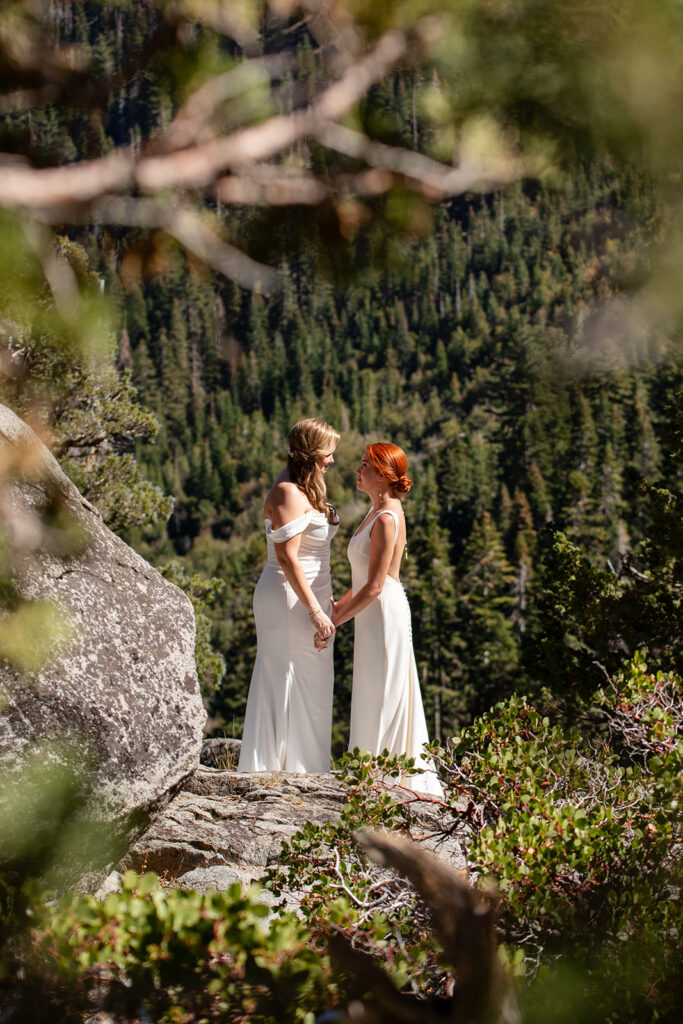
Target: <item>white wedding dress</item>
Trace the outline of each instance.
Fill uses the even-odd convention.
[[[428,737],[412,643],[410,608],[402,584],[387,574],[381,595],[355,616],[354,662],[349,749],[357,747],[378,754],[385,750],[415,758],[415,766],[426,769],[423,775],[403,776],[400,784],[415,791],[443,798],[443,792],[432,762],[423,755],[423,747]],[[399,522],[397,513],[387,509],[379,513],[361,528],[350,540],[347,551],[352,571],[352,590],[354,594],[368,581],[371,530],[379,515],[389,514],[394,520],[398,539]]]
[[[265,520],[268,553],[267,562],[255,589],[253,603],[257,637],[257,655],[249,690],[238,771],[244,772],[269,770],[305,773],[330,771],[333,680],[333,641],[329,642],[326,649],[318,652],[314,646],[314,630],[307,611],[297,597],[278,563],[274,546],[302,533],[298,559],[321,608],[327,613],[331,613],[330,544],[339,524],[330,524],[323,512],[309,511],[276,530],[272,529],[270,519]]]

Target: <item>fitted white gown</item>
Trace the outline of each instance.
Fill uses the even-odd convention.
[[[269,770],[305,773],[330,771],[333,680],[333,641],[321,652],[314,648],[314,630],[307,611],[288,582],[277,560],[274,544],[284,542],[301,533],[298,558],[310,586],[324,611],[331,614],[330,544],[339,524],[330,524],[323,512],[310,511],[274,531],[268,518],[265,522],[268,553],[267,562],[255,589],[253,603],[257,637],[257,655],[249,690],[238,770],[244,772]]]
[[[378,754],[385,750],[415,758],[416,766],[426,769],[425,774],[403,777],[400,784],[415,791],[441,797],[443,792],[432,763],[422,752],[428,736],[412,642],[410,609],[402,584],[387,574],[381,595],[355,616],[354,662],[349,749],[356,747]],[[398,514],[388,509],[379,513],[351,538],[347,551],[352,571],[352,590],[354,594],[368,581],[371,532],[378,515],[387,514],[394,518],[397,540],[399,527]]]

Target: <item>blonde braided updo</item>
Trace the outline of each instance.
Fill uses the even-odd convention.
[[[330,522],[336,521],[336,513],[333,507],[328,501],[324,476],[316,460],[331,454],[339,440],[340,434],[324,421],[313,418],[306,418],[297,422],[291,429],[288,435],[287,467],[290,479],[307,497],[312,507],[318,511],[324,512]]]

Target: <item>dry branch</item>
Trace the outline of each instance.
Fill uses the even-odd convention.
[[[164,152],[189,146],[198,142],[203,131],[209,127],[212,118],[220,105],[261,84],[270,83],[273,78],[280,76],[294,65],[293,54],[278,54],[242,62],[231,70],[215,76],[202,84],[186,101],[177,112],[163,140]]]
[[[455,873],[436,857],[406,840],[387,833],[376,833],[356,835],[357,841],[375,861],[404,875],[423,898],[432,916],[434,931],[454,972],[456,982],[455,995],[446,1007],[440,1007],[438,1014],[422,1001],[398,992],[386,975],[370,956],[355,949],[340,935],[331,936],[330,951],[340,967],[354,979],[358,992],[369,991],[371,995],[354,1014],[353,1019],[361,1024],[387,1024],[398,1021],[408,1024],[426,1024],[437,1019],[455,1024],[518,1024],[519,1013],[511,985],[499,961],[494,926],[494,908],[483,901],[464,875]]]
[[[116,224],[145,229],[163,230],[209,266],[233,280],[245,288],[266,293],[278,290],[280,286],[280,278],[276,271],[253,260],[240,250],[220,237],[218,222],[209,223],[209,212],[200,213],[193,209],[154,199],[133,199],[125,197],[105,197],[93,206],[89,216],[97,222]]]
[[[69,207],[77,207],[90,202],[109,192],[122,192],[135,185],[135,158],[132,149],[118,149],[104,157],[63,166],[36,169],[20,164],[5,165],[0,172],[0,205],[7,207],[17,207],[44,213],[57,207],[65,216]]]
[[[419,22],[411,36],[394,29],[386,32],[366,54],[355,53],[359,40],[329,22],[325,8],[311,2],[309,17],[325,47],[327,72],[338,76],[305,106],[221,134],[218,124],[226,103],[239,98],[261,81],[269,89],[273,80],[293,67],[294,56],[286,53],[251,58],[202,84],[179,109],[167,130],[142,148],[120,147],[102,158],[36,169],[20,159],[0,154],[0,206],[21,211],[50,224],[101,222],[166,231],[199,258],[244,287],[268,292],[278,288],[278,273],[253,261],[221,237],[221,224],[190,209],[186,191],[211,188],[222,203],[270,206],[314,205],[329,201],[337,204],[342,234],[352,235],[365,214],[361,207],[343,203],[346,197],[380,195],[398,184],[418,190],[434,199],[471,190],[497,186],[521,175],[519,161],[502,157],[485,163],[465,154],[459,167],[450,167],[416,152],[382,144],[337,123],[379,82],[398,67],[415,61],[429,31]],[[4,103],[36,102],[36,89],[54,89],[60,97],[66,81],[74,83],[64,101],[70,106],[101,104],[143,67],[150,54],[159,50],[186,21],[179,9],[169,7],[144,47],[110,80],[86,83],[65,67],[54,68],[25,93],[4,96]],[[304,171],[290,172],[282,163],[283,155],[307,138],[359,161],[358,170],[322,179]],[[206,0],[193,0],[202,21],[216,17],[222,31],[238,39],[241,31],[223,5]],[[252,53],[255,36],[245,29],[243,52]]]
[[[214,190],[215,194],[220,200],[229,204],[271,206],[308,205],[317,205],[330,196],[331,190],[327,185],[312,176],[283,174],[282,169],[266,165],[269,175],[252,173],[244,176],[227,176],[217,181]]]
[[[319,204],[327,200],[339,203],[340,219],[349,216],[344,197],[380,195],[400,183],[434,198],[500,185],[521,174],[517,160],[500,158],[487,165],[466,157],[456,169],[415,152],[381,144],[338,123],[377,83],[402,64],[413,61],[422,44],[420,24],[412,37],[398,30],[387,31],[367,54],[351,57],[353,40],[327,26],[325,11],[313,3],[311,13],[328,53],[327,66],[339,76],[304,107],[221,135],[216,123],[222,106],[261,82],[268,85],[291,68],[294,58],[288,53],[250,59],[202,84],[181,107],[166,131],[143,148],[121,147],[104,157],[57,167],[34,168],[21,160],[0,158],[0,206],[20,210],[53,225],[97,221],[142,228],[163,229],[210,266],[245,287],[268,292],[278,287],[278,273],[257,263],[222,238],[220,225],[190,209],[183,192],[210,187],[222,203],[275,206]],[[280,163],[283,154],[305,139],[314,139],[324,146],[359,160],[358,172],[340,174],[325,180],[301,171],[293,173]],[[77,86],[68,99],[69,105],[90,104],[124,85],[129,75],[138,73],[147,55],[161,47],[182,24],[182,15],[168,11],[147,43],[112,80]],[[229,18],[220,30],[239,35],[222,6],[196,0],[202,17]],[[44,88],[64,88],[64,68]]]
[[[308,107],[288,115],[278,115],[261,124],[238,130],[223,138],[218,138],[177,151],[156,155],[143,155],[137,161],[132,149],[118,149],[106,157],[55,168],[36,169],[25,166],[6,166],[1,173],[0,205],[36,209],[46,214],[51,207],[59,207],[63,217],[69,204],[77,205],[90,202],[109,193],[121,193],[135,187],[153,193],[170,189],[206,186],[225,170],[235,170],[280,154],[293,144],[315,134],[320,126],[347,113],[365,94],[370,86],[384,77],[407,54],[407,38],[401,33],[392,31],[381,37],[373,51],[348,68],[343,76],[329,87]]]
[[[317,132],[317,138],[324,146],[378,168],[398,174],[417,183],[434,199],[475,190],[484,190],[500,186],[518,178],[522,170],[520,161],[512,158],[484,162],[466,158],[456,167],[449,166],[417,152],[376,142],[361,133],[338,124],[328,123]]]

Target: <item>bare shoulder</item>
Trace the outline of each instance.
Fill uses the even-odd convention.
[[[281,525],[301,515],[310,509],[310,503],[295,484],[287,480],[282,480],[278,478],[268,493],[265,503],[265,510],[267,517],[271,519],[275,527],[277,521]]]
[[[398,522],[399,526],[405,523],[405,518],[402,506],[398,501],[397,503],[384,509],[379,513],[378,520],[383,521],[385,526],[388,524],[393,530],[396,521]]]
[[[372,525],[371,530],[371,542],[378,543],[384,546],[389,544],[393,547],[396,529],[394,519],[392,515],[387,514],[388,510],[378,514]]]

